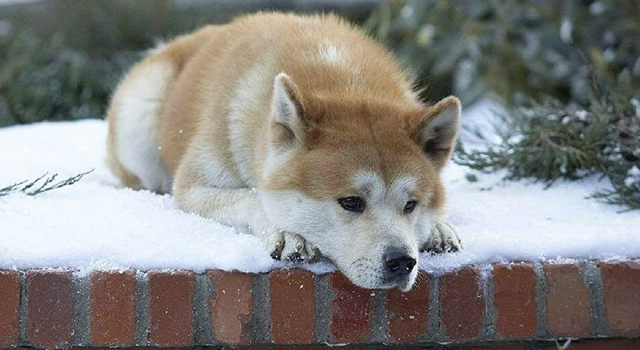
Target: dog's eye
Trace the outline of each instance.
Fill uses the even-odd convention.
[[[410,200],[405,204],[404,211],[405,214],[408,214],[414,211],[417,204],[417,201],[415,200]]]
[[[342,208],[348,211],[359,213],[360,213],[364,212],[365,206],[365,201],[360,197],[353,196],[351,197],[347,197],[338,199],[338,203],[340,204]]]

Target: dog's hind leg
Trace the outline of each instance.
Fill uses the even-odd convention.
[[[166,91],[174,77],[175,71],[172,62],[155,57],[144,61],[133,69],[119,86],[113,97],[108,113],[109,124],[108,153],[108,162],[111,168],[120,179],[124,185],[135,188],[144,188],[157,192],[169,192],[169,177],[162,161],[161,150],[157,141],[159,116],[161,112]]]
[[[211,33],[217,30],[217,26],[208,26],[193,34],[182,36],[170,43],[152,50],[144,60],[132,68],[125,78],[121,81],[112,98],[107,114],[109,125],[107,160],[108,165],[125,186],[137,189],[144,188],[157,192],[166,193],[171,191],[171,183],[170,176],[163,161],[161,149],[158,140],[160,118],[168,95],[174,82],[191,57],[202,47]]]

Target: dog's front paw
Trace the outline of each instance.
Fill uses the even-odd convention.
[[[460,240],[454,228],[448,222],[438,222],[434,228],[428,240],[421,250],[435,253],[450,252],[454,252],[460,250],[462,247]]]
[[[317,248],[307,241],[300,235],[280,230],[275,230],[269,233],[268,242],[268,246],[271,257],[276,260],[284,259],[295,263],[313,262],[319,255]]]

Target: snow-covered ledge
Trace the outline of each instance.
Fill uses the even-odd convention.
[[[623,348],[640,347],[634,337],[640,337],[640,271],[634,259],[640,258],[640,212],[617,213],[620,209],[584,197],[610,185],[592,178],[555,186],[543,191],[543,185],[524,182],[501,183],[501,175],[479,175],[476,182],[467,181],[468,169],[452,164],[444,172],[451,222],[457,226],[465,248],[458,253],[421,257],[419,266],[425,273],[411,292],[360,290],[324,264],[304,266],[305,270],[287,270],[292,267],[272,260],[258,239],[177,209],[171,197],[121,188],[103,164],[106,126],[102,120],[68,123],[44,123],[0,129],[0,164],[9,165],[0,170],[0,186],[38,177],[47,171],[59,173],[61,178],[96,169],[79,183],[32,197],[17,192],[0,198],[0,347],[26,345],[38,347],[101,346],[181,346],[225,344],[404,343],[408,344],[514,342],[521,347],[531,342],[559,338],[630,337],[634,339],[615,340]],[[463,117],[469,122],[481,115],[472,110]]]
[[[597,342],[603,350],[607,344],[628,349],[640,347],[640,264],[631,261],[619,262],[576,261],[562,264],[515,263],[466,268],[439,276],[422,273],[417,284],[410,292],[366,290],[355,287],[339,273],[319,275],[306,270],[282,269],[262,274],[251,274],[213,270],[200,273],[189,271],[97,271],[90,274],[65,270],[0,270],[0,347],[29,346],[40,348],[66,348],[74,346],[118,347],[144,346],[167,347],[185,347],[209,345],[358,344],[389,344],[422,345],[439,343],[508,345],[515,349],[547,344],[557,339],[626,338]]]

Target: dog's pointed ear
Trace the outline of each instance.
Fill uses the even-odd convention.
[[[433,106],[427,107],[426,112],[423,113],[412,133],[412,137],[417,141],[438,171],[440,171],[450,158],[459,132],[460,125],[461,103],[456,97],[450,96],[441,100]]]
[[[296,147],[301,145],[304,140],[304,134],[308,126],[304,118],[304,110],[302,97],[292,79],[284,73],[280,73],[275,78],[274,83],[271,112],[272,143],[279,146],[286,147]]]

